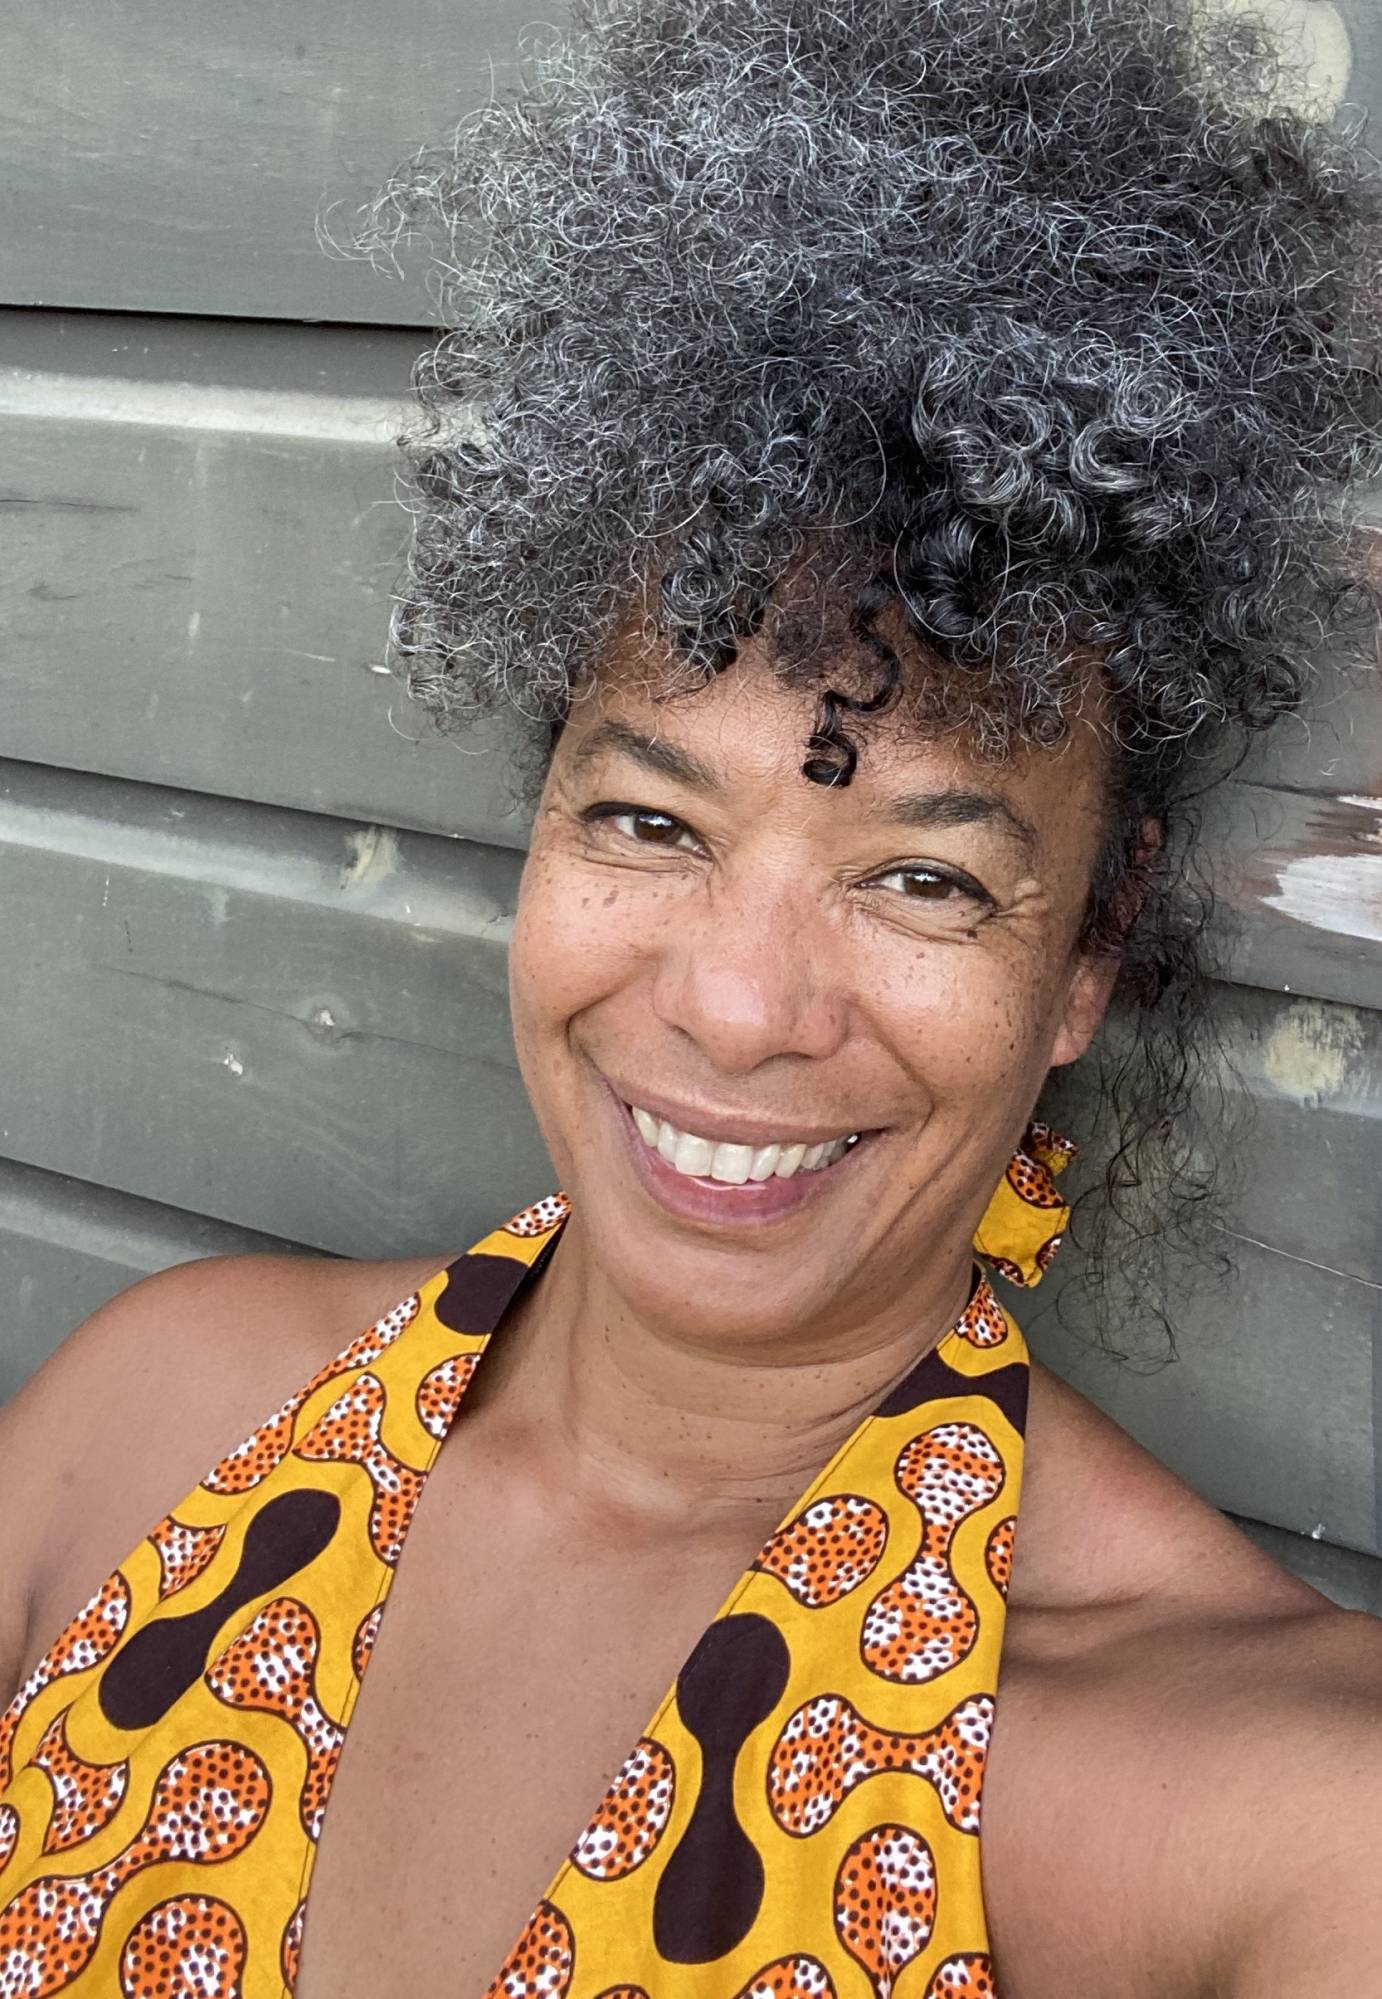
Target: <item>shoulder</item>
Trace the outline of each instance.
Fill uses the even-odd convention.
[[[1249,1614],[1320,1605],[1324,1600],[1247,1539],[1214,1507],[1117,1424],[1045,1367],[1033,1365],[1021,1512],[1022,1555],[1014,1583],[1014,1601],[1032,1609],[1123,1602],[1239,1607]]]
[[[1243,1663],[1233,1715],[1224,1708],[1225,1749],[1220,1753],[1218,1793],[1204,1815],[1214,1840],[1218,1950],[1226,1999],[1293,1999],[1317,1981],[1333,1982],[1339,1991],[1376,1992],[1382,1960],[1382,1901],[1378,1855],[1382,1847],[1382,1620],[1329,1608],[1261,1637]]]
[[[1302,1883],[1320,1866],[1319,1894],[1336,1892],[1340,1830],[1362,1866],[1375,1848],[1382,1795],[1382,1622],[1341,1611],[1275,1563],[1111,1422],[1051,1377],[1034,1381],[1028,1488],[1024,1495],[994,1751],[986,1788],[985,1873],[996,1947],[1010,1999],[1038,1999],[1077,1988],[1119,1999],[1216,1991],[1266,1999],[1308,1988],[1303,1954],[1294,1984],[1240,1983],[1259,1922],[1276,1934]]]
[[[215,1462],[272,1413],[351,1338],[441,1267],[446,1258],[372,1262],[288,1256],[207,1259],[171,1268],[128,1287],[77,1328],[0,1415],[0,1703],[42,1645],[143,1536]]]

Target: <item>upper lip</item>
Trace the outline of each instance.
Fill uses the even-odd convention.
[[[781,1121],[675,1103],[640,1088],[636,1093],[612,1082],[609,1087],[625,1106],[639,1108],[679,1130],[715,1142],[763,1147],[772,1144],[807,1146],[826,1143],[866,1130],[862,1125],[837,1122],[829,1125],[800,1126],[787,1119]]]

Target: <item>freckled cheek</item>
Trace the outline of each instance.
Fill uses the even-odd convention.
[[[636,890],[551,864],[531,863],[523,884],[510,953],[510,973],[515,1031],[524,1036],[561,1033],[571,1018],[625,990],[639,974],[644,958],[647,925],[640,923]]]
[[[945,949],[912,954],[897,964],[880,968],[872,984],[874,1032],[887,1042],[907,1069],[925,1082],[930,1097],[1001,1098],[1031,1078],[1041,1037],[1041,999],[1028,985],[1005,974],[1004,968],[978,961],[970,951]]]

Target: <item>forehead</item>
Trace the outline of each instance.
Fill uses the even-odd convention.
[[[1104,818],[1112,755],[1097,683],[1092,677],[1061,742],[1051,746],[1019,746],[1000,758],[982,753],[964,729],[929,731],[908,718],[903,704],[879,716],[844,717],[844,726],[860,750],[857,771],[848,787],[823,787],[802,776],[808,738],[817,724],[821,686],[794,686],[770,666],[757,646],[745,645],[734,665],[707,680],[659,670],[654,660],[607,664],[573,708],[556,754],[569,769],[622,760],[710,789],[752,798],[755,805],[827,814],[838,822],[870,816],[905,794],[960,789],[1008,801],[1040,832],[1054,823]]]

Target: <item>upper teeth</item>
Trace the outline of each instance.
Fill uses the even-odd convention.
[[[810,1146],[799,1144],[769,1144],[762,1147],[710,1140],[678,1129],[634,1105],[629,1107],[641,1138],[679,1173],[695,1177],[708,1177],[733,1185],[775,1177],[789,1178],[801,1170],[813,1171],[834,1164],[855,1141],[859,1134],[849,1134],[835,1140]]]

